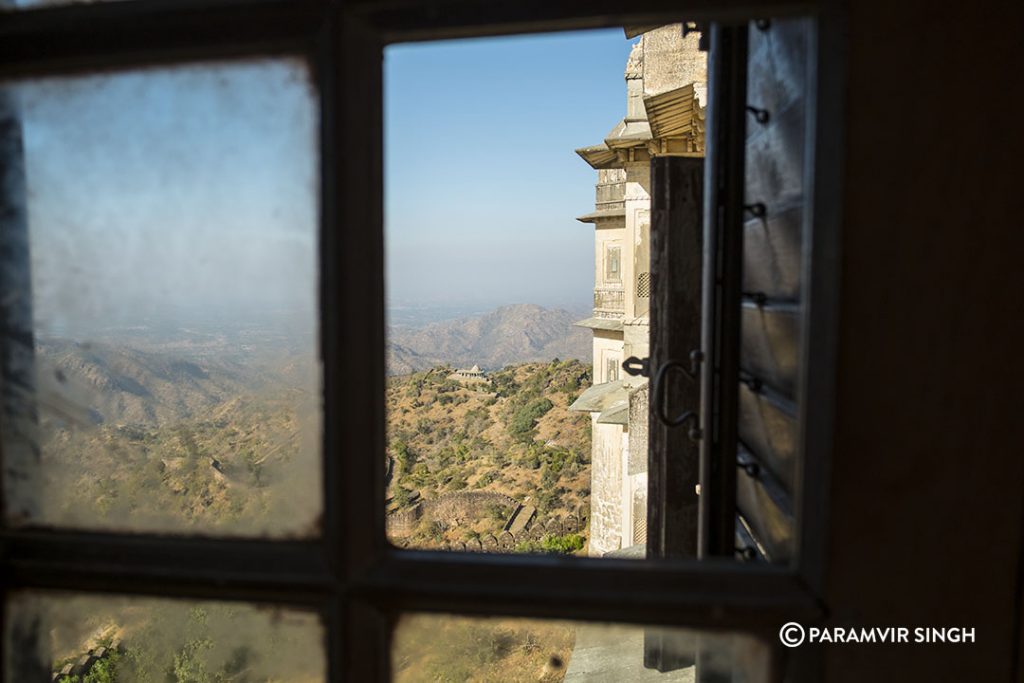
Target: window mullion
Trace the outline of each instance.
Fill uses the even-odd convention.
[[[385,611],[430,611],[612,621],[745,630],[778,625],[793,620],[808,624],[824,617],[820,603],[809,595],[795,573],[764,565],[744,565],[711,561],[700,564],[647,564],[609,559],[570,563],[550,557],[469,555],[457,556],[443,553],[398,553],[353,584],[353,594]]]
[[[333,579],[318,542],[177,538],[66,532],[24,532],[5,534],[2,548],[6,586],[149,594],[314,604],[334,592]]]

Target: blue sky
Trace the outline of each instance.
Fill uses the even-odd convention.
[[[595,172],[574,153],[575,148],[599,143],[625,112],[624,68],[631,45],[620,29],[399,45],[385,52],[385,207],[389,302],[394,305],[445,305],[484,309],[511,302],[586,308],[591,300],[593,284],[593,229],[574,218],[593,209]]]
[[[92,327],[178,317],[186,324],[198,312],[220,316],[282,310],[311,317],[316,308],[318,183],[316,95],[302,62],[283,60],[200,65],[24,82],[12,89],[21,117],[24,142],[34,314],[41,332],[71,333]]]
[[[300,61],[258,61],[176,67],[23,82],[11,89],[23,123],[35,317],[40,331],[56,333],[162,317],[189,319],[190,311],[217,315],[282,309],[310,316],[316,310],[318,182],[316,94]],[[385,54],[385,176],[389,303],[478,311],[513,302],[585,309],[591,300],[593,229],[574,218],[592,210],[595,174],[572,150],[600,142],[626,110],[623,71],[631,44],[619,30],[393,46]]]

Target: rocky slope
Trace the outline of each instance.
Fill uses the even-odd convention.
[[[393,475],[388,485],[389,510],[396,513],[419,503],[438,500],[458,492],[494,492],[535,507],[539,516],[562,518],[589,511],[590,459],[590,415],[568,411],[568,406],[590,383],[590,368],[576,360],[518,364],[490,374],[485,383],[461,384],[449,378],[450,365],[390,380],[387,393],[389,455],[393,462]],[[481,534],[500,533],[508,511],[496,511],[437,525],[425,524],[400,540],[421,548],[478,538]]]

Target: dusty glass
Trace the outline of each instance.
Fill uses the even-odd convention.
[[[49,592],[23,592],[12,595],[6,603],[4,680],[10,683],[22,681],[55,681],[59,683],[117,681],[279,681],[291,683],[313,683],[327,680],[323,625],[316,614],[290,609],[241,603],[187,601]]]
[[[317,329],[317,251],[318,213],[317,96],[304,61],[286,59],[208,64],[10,83],[0,90],[5,213],[0,238],[3,242],[4,501],[8,524],[204,534],[307,536],[318,532],[321,509],[321,371]]]
[[[698,668],[704,680],[727,680],[752,683],[767,680],[770,650],[762,641],[745,634],[703,632],[689,629],[497,617],[489,618],[426,614],[408,614],[400,620],[394,632],[391,659],[394,682],[437,681],[580,683],[584,681],[613,681],[682,683],[695,681]]]

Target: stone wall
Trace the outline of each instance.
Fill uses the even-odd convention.
[[[707,80],[707,65],[706,54],[699,50],[699,33],[691,33],[683,37],[681,24],[671,24],[645,33],[641,39],[643,56],[642,67],[643,95],[647,97],[676,89],[691,83],[695,83],[703,88]]]
[[[388,515],[387,526],[389,535],[393,537],[411,534],[422,519],[440,522],[447,527],[456,527],[472,523],[487,515],[490,507],[496,505],[506,508],[508,516],[519,508],[519,502],[509,496],[495,492],[481,491],[461,491],[443,494],[437,498],[422,501],[408,509]]]
[[[622,517],[621,502],[623,481],[622,476],[623,467],[621,462],[624,440],[626,436],[621,425],[596,423],[597,414],[593,413],[592,426],[591,501],[589,554],[594,557],[621,548],[622,528]]]
[[[513,552],[519,543],[530,541],[541,541],[546,537],[582,533],[586,526],[587,520],[585,510],[580,510],[578,514],[561,517],[538,518],[532,517],[526,528],[517,532],[506,530],[496,535],[488,534],[470,540],[444,544],[441,549],[462,552]]]
[[[80,679],[90,672],[92,668],[96,663],[109,657],[111,653],[120,651],[120,640],[115,640],[110,647],[100,646],[83,653],[73,662],[66,663],[60,670],[52,672],[51,681],[56,683],[65,678],[76,677]]]

